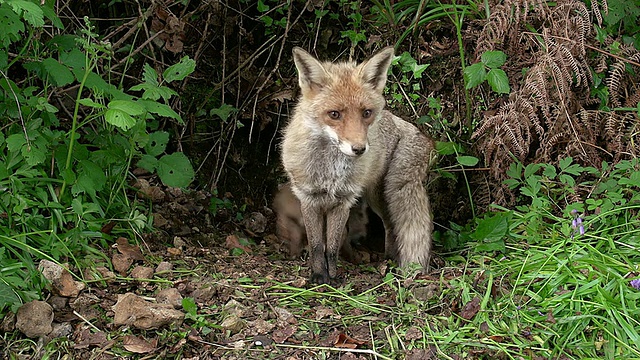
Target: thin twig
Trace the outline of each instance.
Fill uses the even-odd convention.
[[[26,127],[21,108],[21,105],[16,93],[15,93],[13,89],[12,82],[2,70],[0,70],[0,74],[4,77],[11,92],[15,100],[17,105],[18,113],[21,124],[25,138],[28,152],[29,151],[31,151],[31,144],[28,133]]]

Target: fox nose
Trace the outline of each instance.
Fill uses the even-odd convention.
[[[366,150],[366,145],[362,146],[352,146],[352,150],[354,153],[354,154],[358,156],[363,154]]]

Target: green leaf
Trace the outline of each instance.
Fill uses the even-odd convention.
[[[459,164],[465,166],[471,167],[476,165],[479,161],[479,159],[473,156],[457,156],[456,158]]]
[[[501,69],[491,69],[487,76],[487,80],[493,91],[499,94],[506,94],[510,93],[510,89],[509,82],[508,78],[505,72]]]
[[[21,299],[16,293],[13,288],[6,283],[0,279],[0,313],[7,307],[11,307],[17,304],[21,304]]]
[[[7,0],[7,2],[13,9],[16,13],[21,14],[24,19],[32,26],[38,28],[44,26],[44,14],[42,9],[35,3],[24,0]]]
[[[142,104],[148,112],[156,114],[164,117],[168,117],[177,120],[180,124],[184,124],[183,120],[182,120],[181,116],[172,109],[168,105],[149,100],[139,100],[138,103]]]
[[[143,154],[137,164],[137,166],[146,170],[150,172],[154,172],[155,171],[158,164],[158,159],[157,159],[153,156],[147,154]]]
[[[481,63],[477,63],[464,68],[464,77],[466,84],[466,89],[470,89],[479,85],[485,81],[487,74],[484,65]]]
[[[448,142],[436,141],[436,149],[439,155],[443,155],[444,156],[454,154],[462,151],[462,147],[460,144],[453,142]]]
[[[100,109],[106,109],[106,106],[103,105],[99,103],[95,102],[91,99],[87,98],[83,98],[83,99],[78,100],[78,103],[84,106]]]
[[[32,166],[42,164],[46,158],[45,152],[34,144],[30,146],[22,146],[21,152],[27,164]]]
[[[74,76],[68,67],[61,64],[56,60],[50,57],[42,61],[43,68],[56,85],[60,87],[67,85],[71,83],[75,80]]]
[[[182,299],[182,307],[188,315],[195,316],[197,315],[197,306],[193,298],[192,298],[187,297]]]
[[[173,96],[179,95],[173,90],[167,87],[163,86],[157,86],[144,83],[131,87],[130,91],[137,91],[144,90],[142,97],[142,99],[147,99],[156,101],[162,97],[166,102]]]
[[[229,117],[233,112],[237,111],[237,109],[230,105],[226,104],[222,104],[219,108],[210,110],[210,115],[213,116],[217,116],[225,122],[226,122]]]
[[[108,109],[105,113],[105,118],[106,122],[113,125],[126,131],[135,125],[136,119],[132,117],[127,113],[121,110],[117,109]]]
[[[564,158],[559,161],[559,166],[561,171],[563,171],[572,163],[573,159],[570,155],[569,157]]]
[[[158,86],[159,84],[157,71],[147,63],[145,63],[143,67],[143,79],[144,83],[151,85]]]
[[[159,176],[164,185],[174,187],[185,187],[189,185],[194,178],[194,171],[192,166],[187,157],[182,152],[178,152],[169,155],[165,155],[159,159],[157,170]]]
[[[503,65],[506,61],[506,54],[501,51],[487,51],[481,55],[481,61],[483,64],[491,69],[496,69]]]
[[[419,64],[415,63],[413,65],[413,70],[412,68],[414,78],[419,79],[422,77],[422,73],[426,70],[429,65],[430,64],[417,65]]]
[[[260,0],[258,0],[257,9],[258,11],[262,13],[267,11],[271,8],[269,6],[264,3],[264,1]]]
[[[128,100],[112,100],[108,105],[108,109],[114,109],[122,111],[132,116],[137,116],[141,115],[146,111],[145,107],[141,105],[134,101]]]
[[[149,141],[145,147],[146,153],[154,157],[159,155],[165,152],[169,139],[169,133],[164,131],[157,131],[149,134]]]
[[[0,29],[2,29],[2,36],[0,36],[0,45],[6,49],[11,43],[20,39],[21,38],[20,33],[25,31],[25,27],[18,14],[14,11],[5,3],[0,3]]]
[[[196,65],[195,61],[186,56],[181,59],[179,63],[173,65],[166,69],[163,73],[163,79],[167,82],[171,82],[177,80],[182,80],[194,71]]]
[[[17,133],[9,136],[8,136],[6,140],[7,148],[10,152],[17,152],[25,143],[26,145],[26,140],[23,133]]]
[[[512,214],[508,212],[496,212],[498,213],[493,213],[478,221],[478,225],[475,230],[471,235],[471,238],[480,241],[493,241],[502,239],[507,233],[509,229],[508,222]]]
[[[79,163],[79,173],[76,184],[73,186],[72,191],[76,194],[83,192],[95,197],[97,192],[102,190],[107,181],[107,177],[101,167],[94,163],[88,160],[81,160]]]

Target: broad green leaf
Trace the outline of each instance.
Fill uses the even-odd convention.
[[[150,172],[154,172],[155,171],[158,164],[158,160],[153,156],[147,154],[143,154],[137,164],[137,166],[146,170]]]
[[[46,155],[44,151],[34,144],[30,146],[23,146],[21,150],[22,155],[25,159],[26,163],[32,166],[36,165],[41,164],[45,161]]]
[[[159,159],[157,170],[159,176],[164,185],[174,187],[185,187],[189,185],[194,178],[194,171],[192,166],[187,157],[182,152],[178,152],[169,155],[165,155]]]
[[[563,171],[572,163],[573,159],[570,155],[569,157],[564,158],[559,161],[559,166],[561,171]]]
[[[466,84],[466,89],[470,89],[479,85],[485,81],[487,74],[484,65],[481,63],[477,63],[464,68],[464,77]]]
[[[456,158],[459,164],[465,166],[469,166],[469,167],[477,165],[479,161],[479,159],[473,156],[457,156]]]
[[[487,51],[481,55],[481,61],[483,64],[491,69],[496,69],[503,65],[506,61],[506,54],[501,51]]]
[[[447,142],[437,141],[436,144],[436,149],[439,155],[445,155],[443,156],[454,154],[462,151],[462,147],[460,144],[452,142]]]
[[[155,101],[147,100],[141,100],[137,101],[144,106],[148,112],[156,114],[164,117],[168,117],[177,120],[180,124],[184,123],[180,115],[177,113],[167,105]]]
[[[0,3],[0,29],[2,29],[2,36],[0,36],[0,45],[5,48],[9,46],[11,43],[20,39],[20,33],[25,32],[25,27],[18,14],[14,11],[5,3]]]
[[[166,69],[163,73],[163,77],[164,81],[169,82],[177,80],[183,80],[187,76],[192,73],[195,69],[196,64],[194,60],[189,58],[190,57],[186,56],[181,59],[179,63],[173,65]]]
[[[166,102],[173,96],[179,95],[173,90],[167,87],[163,86],[159,86],[143,83],[132,87],[130,90],[133,91],[137,91],[144,90],[142,97],[142,99],[147,99],[155,101],[162,97]]]
[[[35,3],[24,0],[6,0],[16,13],[21,14],[24,19],[32,26],[38,28],[44,26],[44,14],[42,9]]]
[[[112,100],[108,105],[108,109],[116,109],[124,112],[132,116],[137,116],[142,115],[145,111],[145,107],[141,105],[134,101],[128,100]]]
[[[15,152],[19,150],[26,142],[26,140],[24,134],[20,133],[16,133],[9,136],[6,140],[7,147],[10,152]]]
[[[158,75],[154,68],[149,65],[148,63],[145,63],[143,67],[143,79],[144,83],[146,83],[150,85],[159,86]]]
[[[105,108],[107,107],[102,104],[95,102],[91,99],[87,98],[83,98],[83,99],[78,100],[78,103],[84,106],[100,109],[107,109]]]
[[[487,80],[493,91],[499,94],[506,94],[510,93],[510,89],[509,82],[508,78],[505,72],[501,69],[491,69],[487,75]]]
[[[7,167],[5,163],[4,162],[0,162],[0,181],[5,179],[9,177],[9,175]]]
[[[87,160],[83,160],[79,162],[79,173],[77,181],[72,190],[75,194],[82,192],[89,194],[93,197],[96,197],[96,192],[102,190],[107,181],[107,178],[102,168],[91,161]]]
[[[169,139],[169,133],[164,131],[157,131],[149,134],[149,141],[145,147],[146,153],[154,157],[159,155],[165,152]]]
[[[42,61],[43,67],[48,75],[54,82],[59,87],[67,85],[71,83],[75,80],[74,76],[68,67],[61,64],[56,60],[50,57]]]
[[[105,113],[105,119],[108,123],[113,125],[126,131],[135,125],[136,119],[132,117],[124,111],[117,109],[108,109]]]

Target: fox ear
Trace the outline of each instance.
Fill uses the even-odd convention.
[[[322,63],[306,51],[299,47],[293,47],[293,57],[298,73],[299,81],[299,85],[303,93],[311,90],[315,87],[322,87],[326,82],[327,77],[326,70],[323,66]]]
[[[394,47],[386,47],[358,66],[361,77],[363,81],[372,85],[376,91],[382,93],[384,89],[387,79],[387,73],[390,65],[394,57]]]

